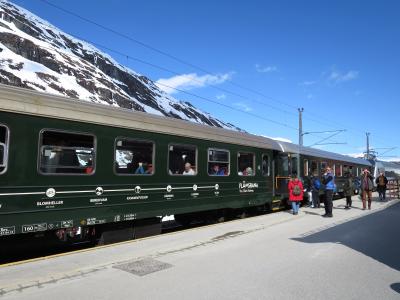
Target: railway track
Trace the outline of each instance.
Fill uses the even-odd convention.
[[[65,255],[79,251],[86,251],[92,249],[103,247],[107,247],[121,243],[136,242],[150,237],[129,240],[98,246],[94,241],[86,241],[68,244],[63,244],[55,239],[46,239],[46,235],[40,238],[21,240],[11,246],[7,254],[2,254],[0,258],[0,267],[23,263],[35,260],[48,259],[61,255]],[[178,231],[187,230],[191,230],[207,226],[215,226],[222,222],[228,222],[237,221],[246,217],[252,217],[266,213],[267,212],[261,213],[250,212],[245,214],[241,214],[228,220],[218,220],[196,221],[186,226],[179,225],[175,220],[168,220],[162,223],[162,230],[161,234],[171,234]]]

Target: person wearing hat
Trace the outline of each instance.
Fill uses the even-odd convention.
[[[367,209],[366,208],[366,199],[368,196],[368,208],[370,211],[371,207],[371,202],[373,186],[373,176],[372,176],[367,168],[365,168],[361,176],[361,186],[362,196],[363,210]]]

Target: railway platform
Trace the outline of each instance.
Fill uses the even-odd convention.
[[[286,211],[181,231],[152,237],[0,266],[0,299],[9,299],[118,299],[330,299],[400,299],[400,240],[400,199],[383,202],[373,201],[371,210],[361,210],[361,200],[355,195],[352,209],[344,210],[345,199],[334,201],[334,218],[322,218],[325,209],[301,208],[299,215],[295,216]]]

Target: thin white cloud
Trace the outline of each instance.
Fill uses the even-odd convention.
[[[216,97],[219,101],[220,100],[226,99],[226,95],[224,94],[220,94],[216,95]]]
[[[265,66],[267,67],[262,66],[259,64],[255,64],[255,68],[257,72],[262,73],[267,73],[279,71],[277,70],[279,69],[275,66]]]
[[[253,110],[251,107],[246,104],[242,102],[237,102],[232,104],[237,108],[242,110],[246,112],[249,112]]]
[[[305,97],[307,97],[307,99],[313,99],[314,97],[314,95],[313,94],[309,94]]]
[[[305,86],[310,86],[316,84],[316,81],[304,81],[298,85]]]
[[[357,79],[359,75],[359,72],[357,71],[351,70],[349,71],[344,73],[337,71],[332,71],[328,76],[328,80],[335,83],[341,83]]]
[[[392,162],[400,162],[400,157],[396,157],[384,158],[378,156],[378,160]]]
[[[179,75],[169,78],[161,78],[155,83],[160,89],[169,94],[178,93],[178,90],[190,90],[195,88],[199,88],[211,85],[215,85],[220,84],[232,78],[234,72],[228,72],[230,73],[212,75],[208,74],[200,76],[195,73],[185,74]]]

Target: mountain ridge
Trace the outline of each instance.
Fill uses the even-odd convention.
[[[179,101],[159,89],[153,81],[115,61],[112,57],[86,42],[75,38],[26,10],[6,0],[0,0],[0,82],[6,84],[13,85],[83,100],[110,105],[118,107],[186,120],[202,124],[235,130],[243,131],[229,123],[224,122],[201,110],[186,101]]]

